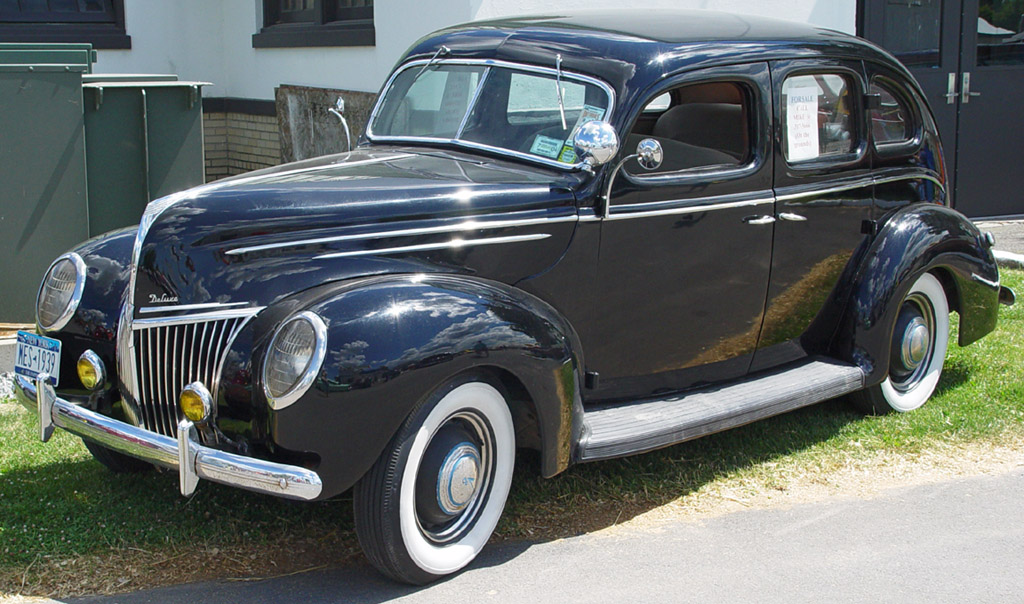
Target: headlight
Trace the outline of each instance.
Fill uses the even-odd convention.
[[[306,310],[284,321],[274,334],[263,366],[263,383],[264,391],[271,407],[276,410],[282,409],[292,404],[311,386],[322,364],[326,350],[326,325],[319,316]]]
[[[36,310],[37,323],[44,331],[55,331],[64,327],[77,309],[84,288],[86,273],[85,263],[77,253],[69,253],[60,257],[51,265],[44,278],[37,297]]]

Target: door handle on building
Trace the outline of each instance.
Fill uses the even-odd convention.
[[[948,104],[955,104],[958,94],[956,89],[957,83],[956,72],[952,72],[948,74],[947,83],[947,93],[943,95],[946,99]]]
[[[968,103],[970,98],[981,96],[981,93],[977,92],[970,92],[970,72],[963,72],[962,77],[961,99],[961,103],[965,104]]]

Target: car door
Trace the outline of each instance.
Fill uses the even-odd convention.
[[[775,237],[765,318],[752,370],[759,370],[795,360],[823,347],[831,335],[827,313],[841,311],[829,296],[854,253],[866,242],[864,223],[872,218],[872,183],[864,115],[865,89],[863,66],[860,61],[817,59],[772,62],[775,129]],[[822,326],[819,334],[814,325]]]
[[[626,162],[611,188],[607,214],[590,218],[600,222],[599,260],[595,278],[603,319],[578,326],[589,372],[600,376],[590,399],[635,398],[738,377],[746,374],[757,342],[768,283],[773,232],[772,156],[769,133],[771,98],[768,64],[756,63],[690,72],[671,78],[651,90],[627,133],[622,138],[621,158],[634,152],[640,139],[655,138],[663,147],[664,161],[658,169],[646,172],[634,159]]]

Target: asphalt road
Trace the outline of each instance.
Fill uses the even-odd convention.
[[[113,597],[67,600],[103,604],[250,602],[314,604],[332,602],[514,603],[735,602],[1023,602],[1024,590],[1024,466],[1009,473],[892,490],[872,499],[842,499],[778,509],[745,511],[700,521],[678,521],[646,529],[625,528],[548,543],[509,544],[488,548],[469,570],[444,582],[422,588],[398,586],[382,580],[366,565],[319,571],[272,580],[242,583],[216,582],[157,589]]]

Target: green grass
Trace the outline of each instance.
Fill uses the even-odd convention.
[[[1011,308],[1001,307],[999,328],[967,349],[951,345],[940,389],[926,407],[909,414],[865,418],[842,401],[832,401],[737,429],[633,458],[577,466],[552,480],[541,479],[528,467],[517,472],[511,500],[497,533],[502,537],[564,536],[614,523],[620,519],[675,500],[711,485],[758,485],[767,489],[794,473],[824,476],[854,459],[886,452],[909,456],[951,444],[974,443],[997,444],[1024,436],[1024,303]],[[208,551],[252,552],[252,559],[288,555],[296,542],[311,543],[320,553],[351,552],[355,546],[349,497],[313,504],[298,504],[204,482],[191,500],[178,496],[176,475],[156,472],[114,476],[93,460],[77,438],[59,430],[48,444],[39,443],[34,416],[10,404],[0,405],[0,593],[68,593],[96,588],[97,582],[62,589],[47,583],[63,562],[82,556],[114,557],[140,551],[156,561],[196,548]],[[1003,271],[1003,282],[1024,294],[1024,271]],[[279,568],[299,568],[311,565],[300,557],[281,561]],[[155,562],[149,572],[157,583],[162,567]]]

